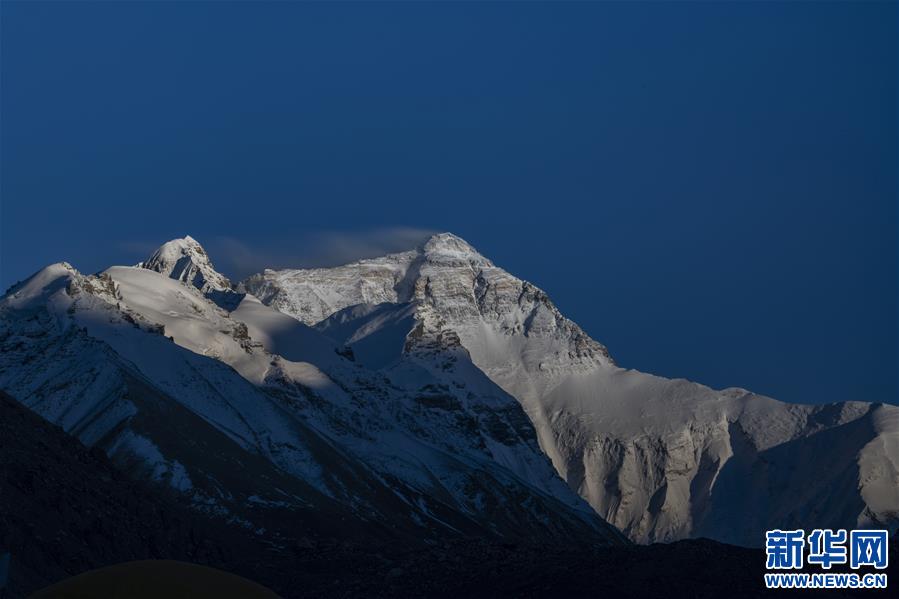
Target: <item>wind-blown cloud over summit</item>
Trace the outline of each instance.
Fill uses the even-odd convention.
[[[422,243],[438,231],[432,229],[417,227],[394,226],[353,231],[339,230],[304,233],[288,238],[272,238],[261,244],[255,242],[251,245],[235,235],[221,235],[198,238],[214,257],[216,269],[234,280],[240,280],[265,269],[327,267],[332,267],[365,258],[371,258],[390,253],[403,251]],[[151,252],[158,244],[134,242],[118,244],[125,251],[143,256]],[[171,231],[172,235],[183,235],[181,231]]]

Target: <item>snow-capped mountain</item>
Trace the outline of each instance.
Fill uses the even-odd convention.
[[[188,283],[205,292],[230,290],[231,284],[228,279],[216,271],[204,248],[191,236],[169,241],[156,250],[147,260],[136,266],[158,272],[173,279]]]
[[[854,527],[872,525],[896,528],[899,523],[899,407],[859,402],[818,405],[787,404],[740,389],[715,390],[683,379],[671,380],[616,366],[607,350],[559,312],[543,291],[495,266],[463,240],[450,234],[433,235],[421,248],[328,269],[265,271],[244,281],[239,287],[350,349],[358,362],[389,377],[415,364],[436,372],[462,354],[464,365],[442,371],[446,386],[463,385],[482,375],[518,401],[535,428],[541,449],[548,455],[560,476],[604,518],[639,543],[703,536],[746,545],[761,545],[765,530],[777,527]]]
[[[155,481],[190,498],[195,508],[220,516],[278,542],[318,534],[423,540],[468,534],[492,538],[576,538],[602,543],[626,542],[565,485],[540,450],[535,432],[517,402],[474,367],[464,347],[441,348],[439,362],[410,351],[388,369],[368,367],[349,347],[246,294],[233,293],[196,241],[187,238],[167,243],[137,267],[113,267],[96,276],[82,274],[66,263],[53,264],[9,290],[0,303],[0,388],[89,445],[100,447],[135,476]]]
[[[500,269],[460,238],[444,233],[409,251],[327,269],[265,271],[234,287],[215,270],[203,247],[190,237],[168,242],[137,267],[113,267],[97,275],[83,275],[66,263],[50,265],[0,298],[0,388],[88,444],[99,447],[136,476],[155,481],[190,499],[195,508],[224,517],[275,542],[317,534],[360,534],[403,539],[428,539],[469,534],[492,537],[575,538],[614,543],[622,540],[597,514],[639,542],[701,536],[747,545],[759,545],[767,528],[885,526],[895,529],[899,520],[899,407],[858,402],[814,406],[786,404],[739,389],[714,390],[682,379],[670,380],[616,366],[607,350],[559,312],[542,290]]]

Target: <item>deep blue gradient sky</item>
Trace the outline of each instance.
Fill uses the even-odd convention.
[[[895,3],[466,3],[2,2],[0,282],[4,288],[49,263],[65,259],[85,272],[139,260],[150,246],[187,233],[206,243],[226,274],[240,274],[260,262],[305,265],[397,245],[424,230],[450,230],[467,239],[496,263],[546,289],[562,311],[607,346],[621,365],[721,386],[742,386],[789,401],[897,400],[897,129],[897,8]]]

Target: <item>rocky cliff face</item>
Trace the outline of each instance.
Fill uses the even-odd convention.
[[[309,271],[267,271],[243,283],[246,290],[351,348],[374,367],[389,371],[408,359],[440,365],[462,350],[476,368],[521,404],[558,473],[601,515],[639,543],[702,536],[748,545],[762,544],[764,529],[778,526],[855,527],[868,524],[896,528],[899,517],[899,407],[852,402],[822,406],[784,404],[740,389],[715,390],[684,380],[671,380],[617,367],[606,349],[558,311],[543,291],[497,267],[458,237],[441,233],[416,250],[334,268]]]

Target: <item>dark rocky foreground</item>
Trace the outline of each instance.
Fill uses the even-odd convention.
[[[134,560],[167,559],[211,566],[258,582],[286,597],[483,597],[651,597],[666,596],[703,597],[762,597],[763,552],[704,540],[685,541],[664,545],[604,548],[574,543],[560,546],[522,543],[492,543],[471,539],[452,539],[427,547],[385,541],[312,538],[291,546],[275,547],[238,527],[195,513],[158,489],[132,481],[120,473],[101,452],[89,449],[5,395],[0,395],[0,554],[11,554],[8,580],[0,595],[4,599],[22,597],[61,580],[94,569]],[[826,596],[887,596],[889,591],[829,591]],[[808,591],[771,591],[769,596],[817,595]],[[889,570],[893,586],[899,582],[895,566]],[[895,538],[891,548],[894,564],[899,552]]]
[[[143,560],[123,563],[87,572],[42,589],[32,596],[33,599],[100,597],[128,599],[156,599],[162,597],[216,597],[220,599],[277,599],[277,594],[256,583],[223,571],[190,563],[167,560]]]
[[[859,597],[891,596],[889,591],[870,590],[813,592],[809,591],[765,590],[763,582],[765,556],[762,550],[737,547],[701,539],[626,548],[597,548],[487,544],[472,540],[461,540],[427,550],[376,559],[361,555],[354,561],[349,555],[321,556],[319,561],[309,563],[310,568],[323,568],[312,595],[354,597],[586,597],[762,597],[802,596]],[[894,538],[891,548],[891,555],[898,555],[899,546]],[[887,572],[894,581],[898,575],[894,565]]]
[[[233,543],[254,542],[238,532],[196,516],[155,489],[128,479],[113,466],[102,451],[88,449],[75,439],[0,392],[0,554],[9,553],[8,579],[3,597],[20,597],[54,582],[88,570],[129,560],[166,558],[222,566],[239,563],[230,549]]]

